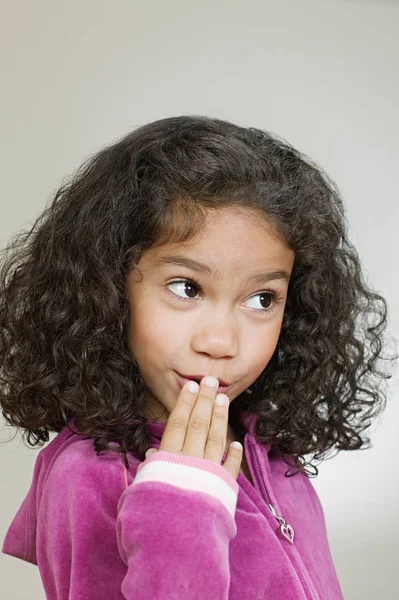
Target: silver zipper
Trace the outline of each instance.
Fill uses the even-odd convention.
[[[280,524],[280,531],[284,538],[288,540],[293,546],[294,533],[293,529],[282,516],[278,515],[277,512],[272,504],[265,485],[260,469],[256,452],[250,440],[248,440],[252,458],[253,456],[256,473],[258,477],[258,482],[260,482],[264,497],[266,498],[267,504],[273,515]],[[318,597],[312,581],[304,565],[303,566],[304,569],[301,568],[304,577],[308,582],[311,598],[314,600]],[[295,549],[298,561],[303,564],[300,556],[297,550]],[[315,592],[315,596],[313,592]]]
[[[269,508],[276,519],[280,525],[280,531],[282,535],[289,543],[293,545],[294,535],[294,531],[291,525],[287,524],[286,520],[281,516],[277,514],[277,512],[272,504],[269,496],[266,489],[260,469],[256,453],[252,446],[251,442],[249,442],[251,449],[251,454],[254,459],[255,469],[257,473],[258,479],[260,483]]]

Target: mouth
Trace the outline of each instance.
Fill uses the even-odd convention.
[[[191,380],[196,381],[199,385],[204,376],[206,375],[185,375],[178,373],[177,374],[179,377],[179,382],[182,388],[186,383],[186,382]],[[218,389],[217,392],[220,393],[225,393],[230,389],[233,384],[230,384],[221,379],[217,378],[220,384]]]

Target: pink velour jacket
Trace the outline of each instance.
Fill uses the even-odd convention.
[[[29,491],[10,525],[3,543],[2,552],[38,566],[46,597],[53,600],[344,600],[330,551],[322,507],[309,478],[301,473],[286,478],[285,473],[289,468],[277,450],[259,445],[254,436],[256,415],[243,411],[241,420],[245,427],[244,450],[254,487],[241,472],[236,481],[223,466],[225,454],[221,465],[205,459],[159,451],[142,462],[128,453],[129,469],[125,468],[120,455],[106,452],[96,455],[91,438],[72,433],[67,426],[38,454]],[[166,423],[147,421],[152,447],[159,448]]]

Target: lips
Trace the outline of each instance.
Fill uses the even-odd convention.
[[[199,375],[189,375],[181,374],[179,373],[180,376],[186,379],[193,380],[197,381],[197,383],[201,383],[199,382],[206,376],[201,374]],[[226,387],[227,387],[231,384],[218,377],[217,378],[221,386]]]
[[[201,379],[206,375],[183,375],[179,373],[176,374],[179,375],[179,382],[182,387],[186,384],[186,382],[190,380],[194,380],[198,383],[200,383]],[[224,380],[218,378],[219,383],[220,383],[219,387],[217,391],[219,393],[226,393],[229,388],[230,388],[231,384],[227,384]]]

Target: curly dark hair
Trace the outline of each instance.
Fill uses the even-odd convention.
[[[170,117],[143,125],[85,160],[73,176],[61,186],[29,231],[22,231],[8,244],[0,268],[0,402],[6,423],[24,430],[29,446],[41,445],[49,441],[49,431],[58,432],[67,424],[71,430],[92,438],[97,455],[103,451],[119,452],[127,468],[127,451],[143,461],[150,442],[144,415],[147,388],[128,345],[129,306],[126,291],[128,274],[147,249],[168,242],[186,242],[204,227],[205,209],[240,205],[261,214],[295,254],[282,326],[275,353],[252,387],[252,394],[241,393],[230,405],[229,422],[234,432],[243,436],[239,417],[242,409],[257,413],[256,440],[261,444],[272,444],[288,462],[308,476],[317,476],[317,467],[304,460],[304,454],[314,453],[316,459],[326,458],[328,450],[359,450],[370,438],[362,439],[360,433],[385,408],[386,395],[373,377],[389,379],[392,376],[377,369],[378,360],[397,360],[398,354],[390,358],[381,357],[388,306],[384,298],[366,287],[359,258],[347,237],[344,207],[337,187],[315,163],[276,135],[201,115]],[[378,316],[374,323],[367,323],[367,316]],[[309,463],[316,475],[304,467]]]

